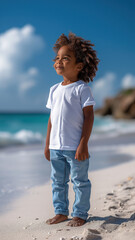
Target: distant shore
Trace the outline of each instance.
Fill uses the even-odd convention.
[[[119,92],[115,97],[109,97],[104,100],[104,103],[102,107],[95,110],[95,114],[99,115],[104,116],[110,115],[116,119],[134,119],[135,121],[135,88],[130,88],[132,89],[124,89]]]

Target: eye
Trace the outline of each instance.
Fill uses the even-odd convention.
[[[53,60],[56,61],[60,58],[58,57],[57,57]]]
[[[69,58],[67,57],[63,57],[64,60],[69,60]]]
[[[58,57],[54,57],[56,58],[52,61],[56,61],[55,62],[61,59],[57,56]],[[69,58],[65,56],[66,57],[64,57],[60,60],[69,60]]]

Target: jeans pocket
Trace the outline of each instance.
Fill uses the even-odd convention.
[[[57,155],[57,150],[51,149],[50,150],[50,160],[53,160],[51,159],[56,160],[58,158]]]

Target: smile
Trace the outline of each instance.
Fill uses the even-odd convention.
[[[56,69],[63,69],[63,67],[56,67]]]
[[[63,70],[65,68],[61,67],[57,67],[56,70]]]

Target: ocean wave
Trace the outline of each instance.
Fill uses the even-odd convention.
[[[135,121],[133,120],[116,120],[110,117],[95,117],[95,120],[92,132],[92,134],[91,138],[95,139],[102,139],[108,137],[116,137],[122,135],[135,133]],[[40,130],[36,132],[32,129],[26,130],[28,129],[22,128],[17,132],[15,133],[11,133],[11,131],[0,131],[0,148],[4,147],[22,145],[26,145],[38,143],[43,143],[45,139],[44,138],[42,132]],[[47,128],[47,124],[46,126],[43,128]]]
[[[0,132],[0,147],[4,147],[14,145],[26,145],[30,144],[39,143],[43,142],[43,135],[42,137],[41,133],[37,132],[34,133],[34,132],[27,130],[20,130],[19,132],[15,133],[4,132]]]
[[[129,120],[126,121],[122,120],[115,120],[111,118],[108,117],[108,118],[101,119],[100,124],[95,125],[94,129],[93,127],[93,132],[94,138],[102,136],[101,137],[107,136],[114,137],[125,134],[135,133],[135,121]]]

